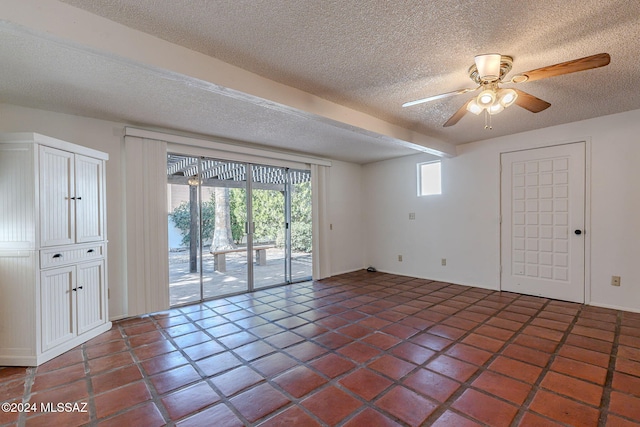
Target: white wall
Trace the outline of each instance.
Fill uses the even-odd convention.
[[[587,269],[591,304],[640,311],[640,271],[637,267],[640,255],[640,110],[628,112],[459,146],[458,157],[442,160],[443,192],[442,196],[416,197],[416,163],[433,158],[427,155],[418,155],[370,164],[363,167],[366,262],[384,271],[494,289],[499,288],[499,215],[500,185],[499,160],[500,152],[562,142],[590,141],[591,152],[590,189],[590,224],[586,225],[591,244]],[[622,286],[618,288],[610,286],[611,275],[622,276]],[[417,213],[414,221],[408,220],[410,211]],[[440,266],[441,258],[447,258],[447,267]],[[396,261],[399,254],[403,254],[403,262]]]
[[[126,281],[125,260],[125,245],[123,223],[124,207],[122,203],[122,176],[123,160],[121,156],[123,140],[123,125],[113,122],[85,118],[4,104],[0,104],[0,132],[34,132],[82,145],[108,153],[109,159],[106,164],[108,264],[108,275],[110,296],[109,305],[110,319],[126,316],[127,292],[125,285]]]
[[[125,212],[123,202],[124,198],[123,173],[125,165],[123,136],[125,124],[15,106],[7,104],[0,104],[0,132],[34,132],[86,146],[108,153],[110,157],[106,167],[107,203],[107,230],[109,263],[108,270],[110,297],[109,303],[110,319],[121,318],[128,315],[127,303],[126,238],[124,227]],[[329,177],[328,215],[334,231],[330,233],[331,275],[344,272],[363,268],[360,197],[361,189],[361,166],[344,162],[334,161]]]
[[[364,268],[363,248],[362,193],[362,166],[350,163],[333,161],[329,173],[328,216],[332,229],[329,233],[330,238],[331,276]]]

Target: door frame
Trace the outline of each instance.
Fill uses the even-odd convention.
[[[199,179],[202,169],[202,163],[204,159],[225,162],[243,164],[245,168],[245,179],[244,183],[245,197],[246,220],[245,227],[247,244],[246,248],[247,266],[247,285],[245,290],[218,295],[211,297],[205,297],[205,291],[204,280],[205,276],[204,261],[204,240],[201,235],[203,228],[203,200],[202,193],[203,185],[197,185],[198,243],[198,264],[199,290],[200,294],[198,300],[170,305],[170,308],[199,303],[213,299],[245,294],[260,290],[297,283],[304,281],[311,280],[311,276],[303,279],[298,278],[294,280],[292,276],[291,226],[291,206],[292,198],[291,171],[307,171],[311,179],[311,170],[307,168],[269,165],[267,162],[237,161],[225,159],[224,156],[213,156],[209,154],[192,154],[185,150],[168,147],[167,154],[195,158],[197,162],[197,175]],[[284,282],[276,283],[265,286],[256,287],[255,282],[253,249],[255,244],[254,240],[255,226],[253,204],[254,178],[254,170],[255,166],[281,169],[285,180],[283,187],[284,198],[283,209],[285,236],[284,261],[282,267]],[[170,294],[171,281],[168,281],[166,291]]]
[[[584,214],[584,302],[587,305],[591,303],[591,167],[592,163],[591,154],[591,148],[592,144],[590,136],[584,138],[552,142],[536,142],[528,141],[520,147],[508,148],[503,148],[498,150],[497,163],[498,176],[497,181],[499,201],[497,209],[498,227],[498,237],[497,241],[498,259],[497,273],[498,277],[498,290],[502,292],[502,271],[503,267],[502,252],[502,209],[503,205],[502,182],[502,154],[525,151],[543,148],[547,148],[570,144],[585,143],[585,175]]]

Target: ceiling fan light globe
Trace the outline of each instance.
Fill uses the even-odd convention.
[[[487,108],[487,111],[490,113],[488,114],[494,115],[499,113],[503,111],[505,107],[501,104],[501,103],[497,102]]]
[[[476,99],[477,103],[481,106],[483,107],[487,107],[493,104],[496,99],[496,95],[494,91],[489,89],[486,89],[480,93]]]
[[[490,82],[498,80],[500,76],[501,56],[500,54],[484,54],[475,56],[475,63],[478,71],[478,75],[481,81]]]
[[[500,89],[500,91],[498,95],[498,100],[501,105],[505,108],[506,108],[513,104],[516,100],[518,96],[517,92],[515,90],[511,89]]]
[[[482,112],[484,108],[479,105],[478,104],[475,99],[472,99],[467,105],[467,111],[468,111],[476,115],[478,115]]]

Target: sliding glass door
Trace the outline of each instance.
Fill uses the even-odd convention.
[[[170,299],[171,305],[178,305],[309,279],[311,274],[311,192],[309,172],[269,166],[225,161],[216,159],[169,154],[167,165],[169,204],[169,231]]]
[[[251,207],[252,219],[252,248],[255,259],[253,271],[253,288],[257,289],[287,283],[285,268],[286,252],[287,245],[286,238],[286,178],[287,174],[285,169],[261,165],[252,165]]]

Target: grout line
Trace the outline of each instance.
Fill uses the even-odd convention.
[[[600,414],[598,427],[605,427],[607,424],[607,420],[609,416],[608,408],[610,403],[613,379],[617,358],[618,348],[621,329],[622,313],[618,311],[616,318],[616,323],[614,339],[610,355],[605,384],[599,407]]]
[[[520,406],[519,410],[514,419],[511,425],[515,427],[517,426],[528,411],[531,403],[538,392],[540,388],[541,383],[548,373],[555,360],[558,353],[563,346],[578,320],[583,309],[584,305],[578,305],[578,310],[574,315],[572,320],[567,327],[561,339],[558,343],[553,353],[551,353],[546,365],[544,366],[536,381],[532,384],[531,391]],[[559,420],[550,419],[543,414],[535,413],[539,416],[557,423],[562,424]],[[549,302],[545,305],[548,306]]]

